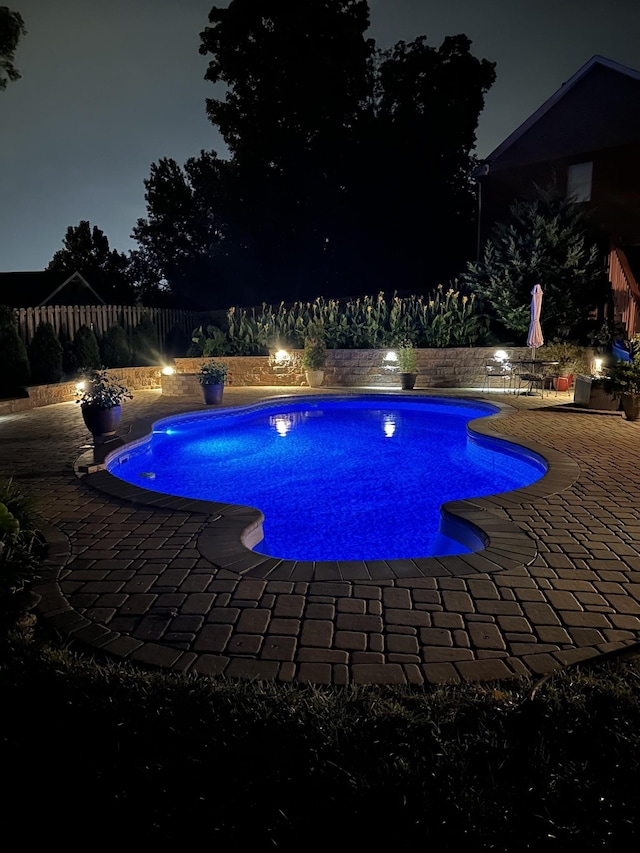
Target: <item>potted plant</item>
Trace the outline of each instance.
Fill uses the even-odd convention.
[[[413,390],[417,376],[417,352],[412,340],[406,339],[400,342],[397,353],[399,373],[402,390]]]
[[[224,386],[227,380],[228,368],[227,363],[211,359],[201,365],[198,375],[198,381],[202,387],[204,403],[208,405],[222,403]]]
[[[306,380],[310,387],[318,387],[322,385],[324,374],[324,368],[326,361],[326,345],[323,338],[319,336],[315,336],[305,338],[302,360],[302,367],[305,372]]]
[[[129,390],[117,379],[109,374],[108,370],[103,368],[83,373],[77,385],[76,396],[76,401],[80,406],[85,424],[94,437],[106,437],[114,435],[121,416],[121,406],[123,401],[133,397]]]
[[[632,421],[638,420],[640,416],[640,352],[635,351],[631,361],[617,360],[609,370],[609,383],[611,392],[615,398],[620,400],[626,419]]]
[[[540,359],[550,363],[546,370],[546,375],[552,378],[555,391],[568,391],[572,384],[576,373],[587,373],[589,368],[580,346],[571,342],[555,339],[542,347],[539,352]]]

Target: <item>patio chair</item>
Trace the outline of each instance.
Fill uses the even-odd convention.
[[[519,366],[516,375],[519,381],[519,385],[516,391],[517,394],[531,395],[535,394],[534,388],[539,388],[541,396],[545,396],[545,388],[548,384],[548,377],[543,368],[541,363],[539,367],[533,362],[525,362]]]
[[[493,357],[485,360],[482,390],[484,392],[490,391],[492,386],[492,380],[498,380],[498,387],[501,387],[503,391],[507,391],[511,387],[512,377],[512,366],[508,360],[503,360]]]

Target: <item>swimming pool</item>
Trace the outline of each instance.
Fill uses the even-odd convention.
[[[466,427],[471,420],[498,412],[498,408],[488,403],[422,396],[419,400],[388,395],[361,395],[338,397],[281,398],[245,408],[200,412],[158,420],[150,437],[111,456],[106,465],[110,473],[127,482],[162,493],[254,507],[264,513],[263,539],[252,549],[262,554],[289,560],[386,560],[466,553],[482,548],[482,542],[467,535],[454,538],[441,531],[441,505],[449,501],[497,494],[530,485],[544,475],[547,466],[540,456],[516,445],[472,434]]]
[[[292,560],[385,560],[469,553],[484,545],[465,528],[442,530],[440,505],[449,501],[501,493],[532,484],[546,472],[546,463],[538,455],[513,444],[468,433],[467,422],[499,411],[492,404],[432,397],[410,398],[387,395],[281,398],[244,408],[200,412],[158,420],[150,437],[111,456],[106,466],[111,474],[127,482],[165,494],[255,507],[264,514],[263,539],[252,549],[260,554]]]

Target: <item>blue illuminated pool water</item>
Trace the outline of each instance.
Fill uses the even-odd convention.
[[[542,458],[509,443],[470,437],[466,427],[469,421],[498,411],[489,404],[433,398],[410,399],[372,394],[364,397],[282,399],[244,409],[207,411],[157,421],[151,440],[120,452],[108,462],[108,470],[117,477],[144,488],[178,496],[253,506],[264,513],[264,538],[253,550],[275,557],[298,560],[370,560],[436,556],[469,552],[470,548],[440,533],[440,506],[447,501],[501,493],[531,484],[547,471]]]

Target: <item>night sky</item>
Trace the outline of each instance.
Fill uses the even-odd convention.
[[[126,252],[136,246],[129,236],[137,218],[145,215],[144,183],[153,162],[166,155],[181,164],[204,149],[214,149],[224,156],[225,146],[205,115],[205,98],[217,94],[213,86],[203,80],[208,58],[198,54],[199,38],[212,5],[227,6],[225,0],[7,0],[3,4],[22,15],[28,32],[17,49],[16,64],[23,77],[0,94],[0,271],[42,270],[61,245],[67,227],[85,219],[105,232],[112,248]],[[383,48],[424,35],[431,46],[438,47],[445,36],[464,32],[471,40],[474,55],[497,63],[497,80],[488,95],[477,133],[477,154],[484,158],[596,53],[640,71],[640,0],[386,0],[369,0],[372,24],[367,35]]]

